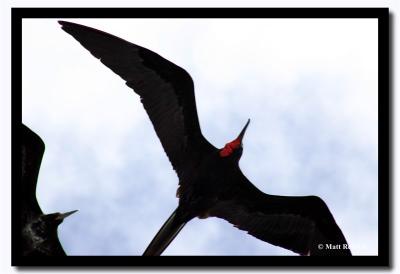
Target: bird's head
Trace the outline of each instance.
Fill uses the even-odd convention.
[[[39,221],[49,229],[52,228],[57,228],[59,224],[61,224],[65,218],[69,216],[78,211],[79,210],[75,210],[71,211],[63,213],[55,213],[43,215],[41,216]]]
[[[220,148],[219,154],[221,158],[227,158],[234,159],[238,161],[242,155],[243,149],[242,141],[247,128],[250,122],[249,118],[246,124],[236,139],[228,143],[221,149]]]
[[[64,219],[77,211],[77,210],[63,213],[42,214],[24,227],[22,231],[22,237],[25,239],[22,241],[24,252],[24,254],[34,254],[36,249],[32,250],[32,246],[37,246],[41,245],[45,241],[57,237],[57,229]]]

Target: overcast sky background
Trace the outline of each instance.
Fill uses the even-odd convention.
[[[377,249],[377,48],[377,19],[322,19],[158,20],[154,19],[114,20],[72,20],[68,20],[103,30],[154,51],[188,71],[194,80],[198,113],[203,133],[210,142],[219,148],[236,137],[248,118],[252,120],[244,139],[244,151],[240,164],[245,175],[262,191],[278,195],[317,195],[325,200],[348,241],[354,255],[377,255]],[[137,95],[116,75],[96,59],[52,19],[23,19],[23,122],[43,138],[46,148],[38,182],[37,197],[45,213],[80,209],[60,226],[58,234],[68,255],[140,255],[167,218],[177,206],[175,194],[178,181]],[[258,240],[220,219],[210,218],[205,220],[196,219],[187,224],[164,254],[169,255],[295,255],[291,252]]]

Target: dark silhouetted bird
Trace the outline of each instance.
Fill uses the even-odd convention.
[[[165,223],[142,255],[160,255],[189,220],[196,218],[218,217],[226,220],[238,228],[266,242],[285,248],[302,255],[351,255],[350,249],[346,249],[347,242],[324,201],[317,196],[291,197],[269,195],[262,192],[253,185],[242,173],[238,163],[243,151],[242,140],[248,125],[249,121],[236,139],[226,144],[224,148],[218,150],[204,138],[201,132],[196,108],[193,82],[190,76],[185,70],[151,51],[112,35],[98,30],[74,23],[59,21],[63,30],[71,35],[105,65],[125,80],[127,85],[138,94],[166,153],[179,179],[177,194],[179,198],[179,205]],[[333,246],[337,249],[326,249]]]
[[[68,216],[76,212],[76,210],[64,213],[43,214],[36,198],[36,188],[39,171],[45,148],[44,143],[40,137],[23,124],[20,125],[21,148],[21,164],[22,178],[20,187],[21,195],[21,236],[21,247],[22,255],[27,256],[64,256],[66,255],[58,239],[57,230],[59,224]]]

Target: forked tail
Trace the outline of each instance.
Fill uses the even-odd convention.
[[[142,256],[157,256],[161,255],[163,251],[164,251],[185,225],[187,221],[183,221],[182,218],[177,217],[177,208],[167,220],[163,225],[151,242],[144,252]]]

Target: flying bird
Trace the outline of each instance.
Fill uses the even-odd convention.
[[[202,134],[196,108],[194,86],[191,76],[183,69],[154,52],[102,31],[75,23],[59,21],[63,30],[71,35],[94,56],[125,81],[127,86],[133,89],[138,95],[152,123],[156,133],[179,179],[177,194],[179,201],[178,207],[167,220],[146,249],[143,255],[160,255],[185,225],[189,221],[194,218],[218,217],[226,220],[238,228],[265,242],[290,250],[301,255],[351,255],[345,237],[324,201],[316,196],[302,196],[294,197],[270,195],[262,192],[247,179],[238,166],[243,150],[243,138],[250,121],[248,121],[238,136],[222,148],[215,148]]]
[[[23,256],[65,256],[66,254],[58,238],[57,230],[58,226],[62,223],[65,218],[76,212],[76,210],[64,213],[43,214],[36,198],[36,189],[38,176],[41,163],[45,148],[45,144],[39,136],[22,123],[20,127],[21,157],[21,169],[22,173],[20,189],[21,213],[21,250]]]

